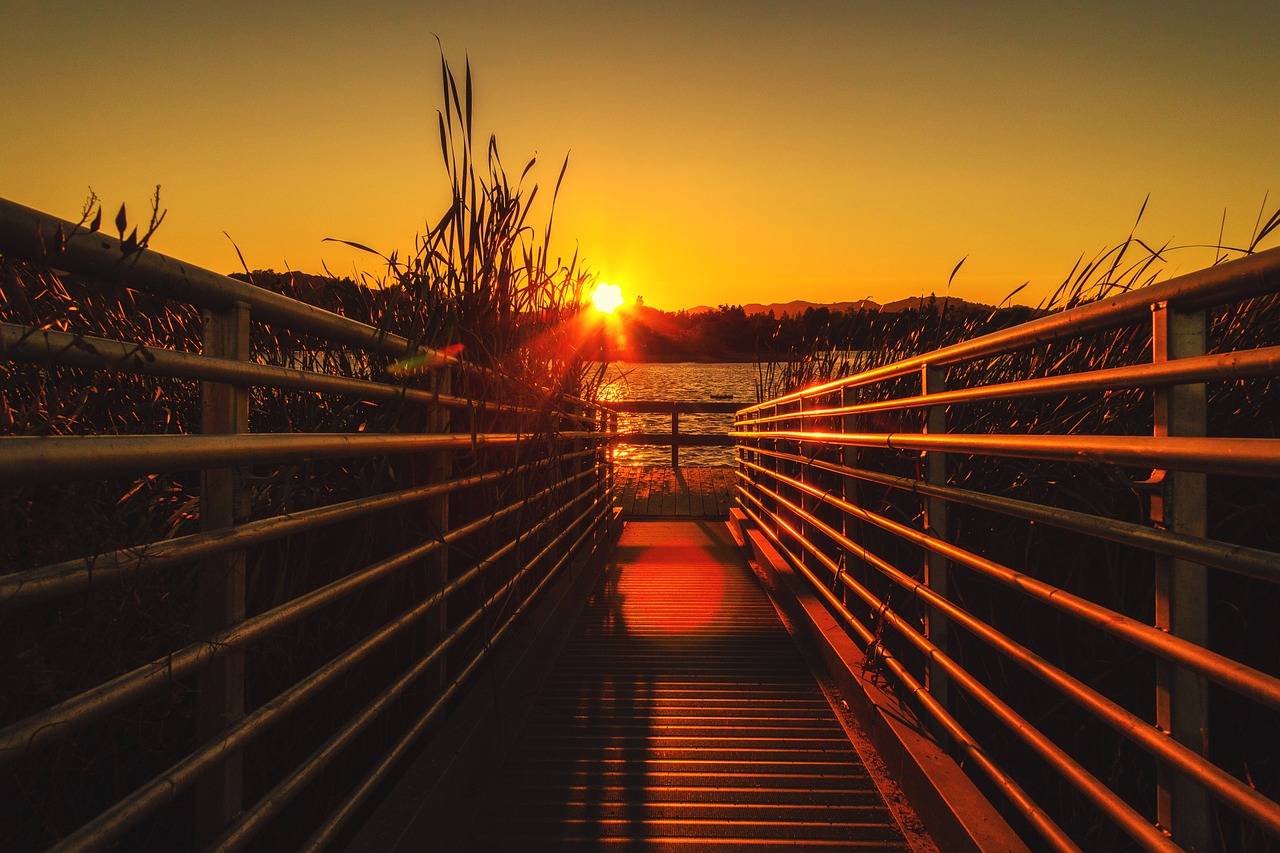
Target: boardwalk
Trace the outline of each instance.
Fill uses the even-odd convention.
[[[727,518],[734,494],[736,479],[735,469],[728,467],[683,467],[676,469],[665,467],[618,466],[615,470],[615,479],[619,494],[617,502],[626,518],[674,518],[678,517],[716,519]]]
[[[907,849],[906,840],[831,708],[752,573],[721,523],[652,521],[627,524],[614,561],[604,575],[533,710],[523,735],[482,801],[484,809],[464,849],[736,849],[784,844],[790,849],[858,846],[863,849]]]

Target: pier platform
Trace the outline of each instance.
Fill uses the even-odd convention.
[[[733,501],[737,477],[734,467],[617,466],[614,475],[618,496],[614,502],[621,510],[624,519],[659,519],[663,518],[726,519]]]

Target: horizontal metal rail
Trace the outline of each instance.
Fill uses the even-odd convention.
[[[650,433],[620,432],[617,437],[617,444],[644,446],[671,446],[671,468],[680,468],[679,451],[680,446],[701,447],[732,447],[736,441],[729,435],[724,433],[709,434],[681,432],[679,416],[686,413],[732,413],[738,410],[737,404],[724,401],[709,401],[626,400],[622,401],[611,401],[605,404],[612,413],[671,414],[670,431],[666,433]]]
[[[0,437],[0,478],[12,484],[50,482],[69,480],[263,464],[286,464],[318,459],[513,446],[530,438],[516,433],[476,434],[265,433],[222,436],[187,435]],[[591,431],[570,431],[557,434],[563,440],[606,441],[610,435]]]
[[[1148,388],[1211,381],[1231,381],[1272,376],[1280,374],[1280,346],[1201,356],[1170,361],[986,385],[845,406],[806,408],[800,411],[769,415],[758,414],[749,421],[752,426],[781,422],[794,422],[964,403],[1137,388]],[[841,389],[835,388],[827,392],[834,394]]]
[[[866,628],[847,608],[788,547],[782,536],[783,532],[794,534],[794,529],[764,508],[754,494],[744,489],[742,493],[745,502],[742,509],[790,560],[791,564],[863,643],[868,652],[867,658],[877,657],[902,685],[907,696],[918,703],[943,729],[967,759],[979,767],[1018,811],[1040,834],[1054,850],[1075,851],[1079,849],[1043,809],[1034,802],[1017,782],[994,762],[970,734],[887,649],[880,646],[876,635]],[[850,585],[879,613],[885,613],[886,618],[897,617],[885,605],[858,584]],[[923,647],[931,656],[937,649],[923,639]],[[909,626],[903,625],[904,632],[916,634]],[[775,522],[777,529],[765,522],[765,518]],[[830,562],[823,554],[819,559]]]
[[[408,729],[365,778],[359,781],[344,801],[328,817],[302,849],[322,849],[330,843],[334,834],[345,825],[419,738],[428,724],[436,718],[459,689],[469,682],[487,659],[493,649],[550,584],[569,560],[569,556],[582,550],[588,538],[599,534],[610,504],[597,496],[592,504],[564,528],[554,541],[532,558],[525,568],[487,600],[477,612],[483,613],[529,574],[529,570],[560,549],[563,555],[542,576],[537,585],[513,609],[508,618],[489,636],[488,640],[427,710]],[[222,850],[236,849],[242,838],[251,837],[258,823],[275,814],[294,791],[312,775],[312,766],[327,760],[329,752],[344,747],[358,731],[354,721],[335,736],[301,766],[296,780],[286,779],[264,797],[254,809],[241,817],[219,841],[215,849]],[[560,546],[571,532],[586,522],[590,522],[567,550]],[[375,712],[385,706],[380,702],[368,709]]]
[[[736,430],[730,434],[741,443],[787,441],[813,445],[852,446],[900,451],[915,450],[1074,462],[1102,462],[1148,469],[1157,468],[1251,477],[1280,477],[1280,443],[1270,439],[1084,435],[1023,435],[888,433],[845,433],[791,430],[760,432]]]
[[[372,400],[403,400],[410,403],[503,412],[533,412],[531,408],[491,403],[384,383],[259,363],[220,358],[85,335],[39,329],[10,323],[0,323],[0,355],[31,362],[58,364],[90,370],[101,370],[193,380],[222,382],[251,387],[268,387],[317,393],[355,395]]]
[[[52,848],[61,851],[100,849],[103,844],[117,840],[121,834],[181,793],[227,753],[240,749],[284,719],[390,641],[421,620],[458,591],[482,576],[496,561],[514,550],[518,542],[511,540],[439,590],[319,668],[306,679],[279,693],[272,701],[225,729],[223,738],[196,750]],[[381,711],[424,673],[428,667],[485,615],[486,607],[478,608],[424,657],[404,674],[374,702]],[[342,731],[341,746],[366,728],[375,715],[367,711],[349,721]],[[294,791],[328,763],[311,759],[290,778]],[[242,823],[256,813],[275,813],[288,799],[275,792],[259,802],[254,812],[241,818]],[[557,518],[592,493],[585,492],[527,531],[530,536],[553,524]],[[506,593],[540,561],[535,558],[489,598],[490,603]],[[557,543],[573,528],[569,525],[558,534]],[[272,805],[269,812],[263,806]]]
[[[1280,680],[1122,614],[1103,607],[1025,574],[960,548],[935,537],[836,497],[802,481],[773,472],[757,464],[743,461],[742,466],[810,495],[852,517],[869,523],[923,548],[943,555],[1052,608],[1068,613],[1081,622],[1121,638],[1152,653],[1199,673],[1254,700],[1280,710]],[[755,488],[779,501],[783,499],[757,482]],[[806,523],[817,524],[816,520],[809,512],[801,512]]]
[[[151,250],[126,252],[118,238],[0,198],[0,254],[69,270],[112,284],[133,287],[165,297],[211,308],[229,309],[238,303],[249,304],[254,319],[318,337],[328,341],[395,356],[417,353],[424,359],[424,367],[458,364],[456,357],[412,344],[408,339],[253,285],[191,265]]]
[[[931,484],[926,481],[865,470],[806,456],[753,447],[754,454],[925,496],[935,496],[956,504],[979,508],[1135,547],[1167,556],[1179,558],[1280,584],[1280,553],[1195,537],[1146,525],[975,491]]]
[[[1170,739],[1147,723],[952,603],[866,549],[777,492],[757,485],[756,490],[787,508],[795,516],[833,539],[844,549],[876,568],[879,572],[966,629],[1070,699],[1090,711],[1128,739],[1190,777],[1201,779],[1213,795],[1274,833],[1280,835],[1280,813],[1269,799],[1187,748]],[[1087,794],[1108,813],[1121,802],[1097,780],[1089,775]],[[912,626],[895,613],[887,612],[885,619],[914,643],[925,640]],[[1067,771],[1066,754],[1053,746],[1053,758],[1045,751],[1040,755],[1061,771]],[[948,658],[947,673],[961,684],[978,684]],[[829,561],[811,541],[792,530],[793,537],[820,560]],[[934,661],[943,655],[932,643],[919,645]],[[832,564],[828,565],[845,585],[854,588],[856,583]],[[1072,762],[1069,772],[1078,784],[1085,779],[1084,771]],[[982,704],[995,713],[994,696],[983,689]],[[1159,830],[1142,819],[1140,827],[1145,835],[1149,831],[1164,838]],[[1132,819],[1138,812],[1126,808],[1124,813],[1131,816],[1117,821],[1133,829]],[[1264,682],[1268,681],[1275,694],[1280,682],[1259,673]],[[1021,720],[1014,731],[1021,736],[1028,724]],[[753,495],[749,498],[758,506],[763,506]],[[1118,620],[1127,620],[1121,614],[1112,614]],[[1269,703],[1278,708],[1274,694]],[[1264,702],[1268,698],[1247,694]],[[1059,590],[1057,595],[1070,596]]]
[[[331,604],[370,584],[416,563],[436,550],[484,529],[494,522],[552,494],[554,489],[547,489],[535,495],[497,510],[491,514],[446,532],[439,539],[427,541],[404,552],[373,564],[271,610],[246,619],[207,641],[195,643],[133,670],[7,727],[0,731],[0,768],[20,758],[30,750],[42,749],[73,734],[89,724],[172,684],[173,680],[188,675],[235,650],[243,648],[318,610]],[[594,473],[585,470],[569,481],[588,480]]]
[[[975,338],[849,377],[813,386],[744,408],[743,414],[825,394],[841,388],[861,387],[889,379],[915,374],[927,366],[947,366],[1007,353],[1141,321],[1149,314],[1151,306],[1164,303],[1185,311],[1201,309],[1277,292],[1280,288],[1280,247],[1243,257],[1104,300],[1061,311],[1030,322]]]
[[[0,576],[0,611],[86,591],[92,586],[116,583],[198,560],[395,508],[440,497],[474,486],[507,479],[548,465],[553,460],[541,459],[512,469],[502,469],[391,493],[326,505],[245,523],[232,529],[192,534]],[[561,455],[556,461],[569,461],[589,458],[598,451],[586,450]]]
[[[141,529],[114,538],[135,544],[95,555],[90,544],[24,542],[15,549],[24,567],[0,576],[0,610],[38,644],[44,607],[92,614],[154,591],[171,599],[182,621],[161,628],[171,639],[139,652],[129,625],[108,628],[119,662],[56,675],[56,687],[38,686],[47,703],[12,704],[0,730],[0,766],[23,782],[44,761],[96,761],[113,749],[132,750],[143,783],[129,794],[85,787],[86,803],[56,803],[62,788],[46,790],[36,816],[0,806],[0,815],[68,850],[130,844],[156,827],[186,835],[174,845],[243,845],[267,828],[313,834],[315,826],[286,827],[279,818],[281,806],[305,791],[318,824],[342,795],[312,782],[361,733],[382,745],[354,759],[353,777],[398,760],[426,723],[396,720],[392,730],[368,726],[412,685],[435,718],[562,566],[596,553],[612,516],[611,413],[596,404],[483,368],[395,334],[0,199],[0,254],[80,276],[77,287],[128,287],[202,308],[202,325],[189,328],[200,354],[110,338],[98,327],[73,332],[0,321],[0,361],[40,365],[21,372],[19,393],[58,395],[67,379],[96,406],[97,373],[139,376],[123,388],[166,391],[155,376],[200,384],[200,434],[0,436],[0,485],[23,501],[91,501],[89,513],[138,491],[110,479],[182,474],[171,494],[201,531],[165,540],[165,517],[128,518]],[[249,410],[265,403],[286,407],[283,424],[306,423],[339,395],[386,406],[368,433],[248,432],[275,413]],[[259,361],[291,355],[255,352],[250,332],[254,322],[315,337],[300,356],[317,365],[354,347],[379,356],[355,361],[371,375],[361,378]],[[271,742],[284,721],[340,682],[358,710],[318,731],[283,732],[321,747],[303,762]],[[179,711],[183,741],[173,746],[97,737],[135,715],[146,726],[152,700],[195,688],[194,699]],[[264,678],[251,655],[321,625],[315,618],[342,607],[340,651],[307,648]],[[387,533],[387,541],[352,542],[345,564],[333,553],[318,562],[294,556],[344,536],[347,523]],[[335,501],[331,475],[339,476],[345,495],[364,491],[358,472],[367,469],[395,484],[390,492]],[[383,356],[403,359],[428,376],[415,387],[383,376]],[[265,797],[245,802],[244,751],[257,750]],[[297,466],[259,490],[244,473],[248,466]],[[495,397],[477,399],[455,379],[481,376]],[[393,644],[407,653],[391,672],[380,658]],[[83,810],[100,816],[77,827],[69,816]],[[299,395],[250,395],[250,388],[282,389]],[[277,502],[309,508],[275,516]],[[331,459],[342,463],[313,470],[306,462]],[[25,567],[51,551],[59,562]],[[83,759],[79,734],[96,747]],[[280,541],[279,553],[251,550]],[[5,649],[20,662],[31,649]]]
[[[453,367],[477,374],[504,377],[499,373],[463,360],[449,352],[426,347],[387,330],[374,327],[260,287],[186,263],[150,249],[127,251],[119,239],[104,233],[0,198],[0,254],[80,274],[92,281],[135,288],[169,299],[211,309],[226,310],[238,305],[248,306],[254,321],[312,335],[332,345],[340,344],[390,356],[412,356],[417,371]],[[557,404],[588,405],[587,401],[556,393]],[[549,393],[540,388],[542,397]]]
[[[1280,379],[1280,346],[1209,353],[1206,308],[1280,295],[1280,250],[1272,250],[850,376],[795,391],[738,411],[735,421],[741,506],[874,659],[885,652],[880,627],[923,657],[918,661],[885,660],[896,686],[953,738],[966,761],[975,753],[947,716],[957,689],[1001,723],[1051,768],[1058,783],[1035,779],[1038,790],[1073,789],[1141,848],[1213,847],[1216,832],[1280,834],[1280,802],[1234,774],[1208,746],[1215,730],[1234,722],[1210,715],[1210,680],[1246,701],[1251,713],[1280,714],[1280,674],[1249,665],[1213,645],[1207,590],[1223,596],[1236,586],[1208,587],[1207,572],[1221,570],[1273,585],[1280,582],[1280,552],[1211,539],[1206,507],[1206,474],[1236,477],[1243,483],[1280,478],[1280,439],[1210,435],[1208,384]],[[1124,802],[1102,782],[1100,770],[1040,730],[1036,716],[1012,710],[1058,702],[1031,692],[977,652],[969,637],[1038,680],[1076,719],[1096,721],[1151,758],[1157,771],[1149,789],[1159,820],[1150,820],[1151,803]],[[1131,645],[1154,670],[1155,724],[1121,705],[1080,674],[1093,664],[1075,660],[987,582],[1048,607],[1046,625],[1078,627],[1084,636],[1111,636]],[[1093,591],[1053,581],[1053,560],[1030,549],[1042,537],[1040,525],[1079,535],[1081,543],[1120,543],[1140,555],[1115,568],[1127,584],[1150,584],[1156,618],[1136,619],[1092,598]],[[1119,496],[1147,510],[1147,524],[1064,508],[1018,494],[1023,482],[1044,486],[1032,463],[1039,460],[1082,466],[1122,466],[1153,473],[1116,479]],[[1019,403],[1005,425],[998,406],[983,406],[977,421],[963,405],[1043,398],[1082,395],[1105,407],[1114,391],[1146,391],[1155,415],[1134,414],[1132,427],[1148,434],[1084,435],[1029,421],[1039,403]],[[982,359],[1046,347],[1044,362],[1062,368],[1080,336],[1151,323],[1150,363],[1016,377],[1003,360],[987,371],[995,380],[984,384]],[[984,761],[973,761],[1003,789],[1018,770],[997,767],[995,754],[1014,756],[992,732],[974,730]],[[972,456],[1000,461],[998,492],[983,490],[985,459],[966,466],[963,484],[947,476],[947,461]],[[986,526],[1027,539],[1025,565],[973,534]],[[1056,848],[1064,846],[1060,829],[1016,792],[1009,801]],[[947,508],[967,507],[965,546],[952,541]],[[969,365],[960,375],[969,387],[946,387],[947,367]],[[881,585],[908,593],[910,607],[892,606]],[[925,423],[921,431],[873,431],[887,423]],[[843,603],[848,592],[871,610],[858,616]],[[1065,793],[1041,804],[1054,813]],[[1108,352],[1120,362],[1145,354]],[[899,380],[919,374],[919,386]],[[1242,309],[1233,322],[1250,322]]]

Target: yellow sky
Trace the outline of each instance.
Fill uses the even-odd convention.
[[[563,2],[61,3],[0,1],[7,45],[0,55],[0,196],[74,219],[91,185],[112,210],[123,200],[138,217],[157,183],[169,212],[153,248],[226,273],[240,266],[227,231],[253,268],[350,271],[372,266],[365,257],[321,239],[336,236],[389,250],[403,247],[443,211],[446,195],[434,124],[439,101],[437,34],[458,72],[467,53],[475,74],[478,129],[496,134],[510,172],[538,152],[536,178],[548,194],[565,153],[572,154],[555,226],[565,254],[577,243],[593,271],[657,308],[781,301],[889,300],[943,290],[956,261],[969,256],[950,293],[993,303],[1027,280],[1019,301],[1035,302],[1063,278],[1077,258],[1124,239],[1146,195],[1151,197],[1139,235],[1161,244],[1216,242],[1225,209],[1227,242],[1246,241],[1267,190],[1280,206],[1279,4],[1155,3]],[[1212,259],[1206,250],[1173,254],[1172,271],[1194,269]]]

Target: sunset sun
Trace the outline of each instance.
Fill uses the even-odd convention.
[[[597,311],[607,314],[611,314],[625,302],[620,286],[599,281],[591,296],[591,301]]]

